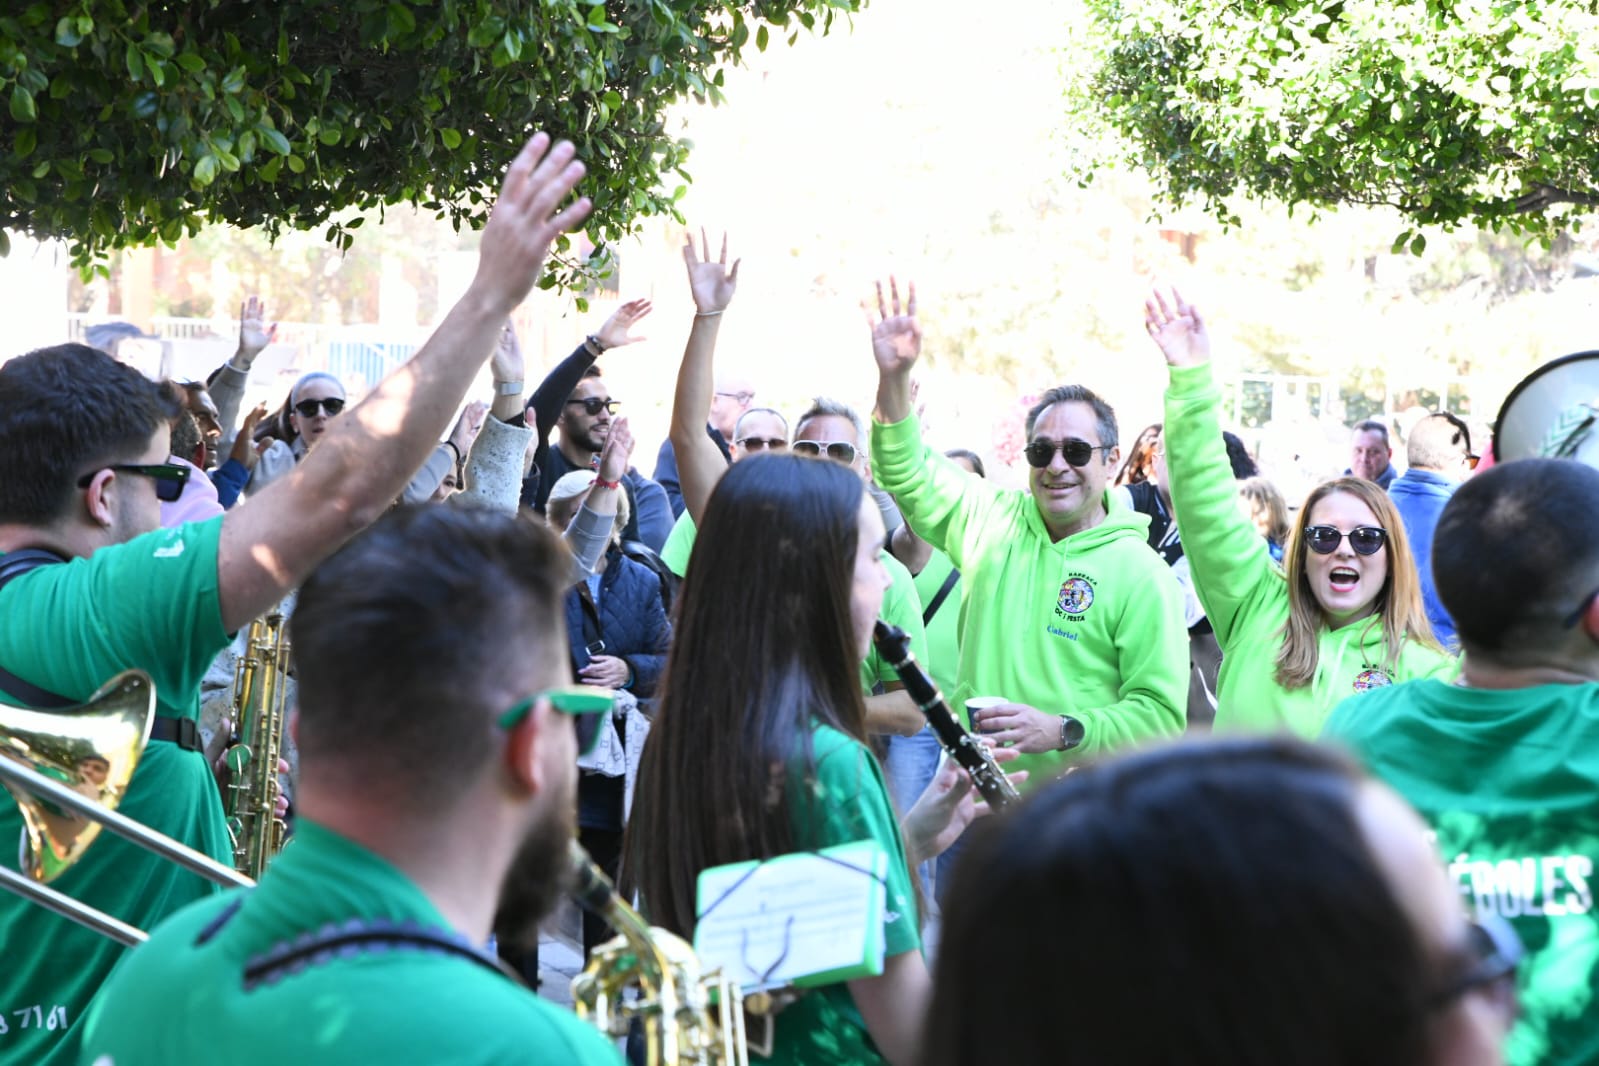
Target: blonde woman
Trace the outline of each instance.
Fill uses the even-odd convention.
[[[1220,393],[1211,376],[1209,336],[1198,311],[1173,291],[1170,300],[1156,292],[1146,303],[1146,328],[1170,365],[1165,428],[1170,486],[1195,589],[1214,627],[1224,655],[1218,684],[1217,729],[1289,730],[1314,739],[1330,709],[1352,694],[1401,681],[1450,673],[1454,662],[1436,642],[1425,616],[1416,566],[1402,524],[1386,493],[1373,483],[1349,476],[1326,482],[1315,489],[1297,512],[1281,567],[1273,563],[1266,543],[1237,503],[1237,489],[1222,441],[1219,421]]]

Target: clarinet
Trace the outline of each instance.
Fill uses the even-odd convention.
[[[1019,800],[1021,796],[1000,768],[988,747],[969,733],[957,720],[928,674],[919,666],[911,650],[908,635],[901,629],[878,619],[874,631],[874,643],[879,653],[893,668],[932,728],[942,747],[967,773],[978,791],[993,811],[1002,810]]]

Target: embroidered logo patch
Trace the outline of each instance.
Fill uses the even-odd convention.
[[[1356,676],[1353,685],[1353,692],[1360,693],[1373,689],[1393,685],[1393,679],[1380,669],[1366,669]]]
[[[1080,576],[1074,576],[1067,580],[1060,588],[1057,604],[1060,611],[1067,615],[1083,615],[1094,602],[1094,588],[1087,578]]]

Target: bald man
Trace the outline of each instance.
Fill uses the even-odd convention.
[[[753,383],[745,376],[720,371],[716,378],[706,430],[728,461],[732,459],[730,444],[733,440],[738,421],[751,408],[756,394]],[[669,439],[662,443],[653,477],[666,491],[675,517],[681,517],[685,508],[680,486],[675,450]]]

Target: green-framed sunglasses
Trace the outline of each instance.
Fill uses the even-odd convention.
[[[547,698],[556,710],[569,716],[596,714],[612,711],[616,696],[612,690],[575,685],[552,688],[533,693],[504,711],[497,720],[498,728],[506,730],[513,728],[527,715],[539,700]],[[587,754],[597,743],[601,730],[594,729],[583,747],[582,754]]]

